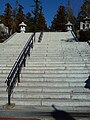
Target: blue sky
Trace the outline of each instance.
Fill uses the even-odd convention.
[[[49,26],[50,25],[52,20],[53,20],[54,15],[57,13],[58,7],[61,5],[65,5],[63,6],[67,7],[68,0],[41,0],[43,8],[43,12],[46,19],[47,25]],[[24,13],[31,12],[32,8],[30,7],[34,4],[33,0],[18,0],[20,4],[24,7]],[[82,5],[83,1],[84,0],[71,0],[71,6],[73,9],[74,14],[77,15],[77,14],[79,10],[81,5]],[[15,8],[15,0],[0,0],[0,14],[1,14],[5,13],[3,12],[5,8],[5,3],[9,2],[13,8],[14,6]]]

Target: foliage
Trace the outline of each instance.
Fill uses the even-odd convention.
[[[47,27],[46,23],[45,18],[42,12],[42,8],[41,6],[39,15],[38,19],[37,28],[38,26],[38,31],[47,31]]]
[[[78,14],[78,17],[77,17],[79,21],[83,21],[83,18],[87,17],[85,16],[90,17],[90,0],[83,0],[83,5],[82,5]]]
[[[42,8],[40,0],[33,0],[35,4],[34,7],[35,7],[33,11],[32,12],[34,16],[34,20],[33,18],[34,22],[33,20],[34,24],[34,31],[40,31],[48,29],[47,28],[47,27],[46,23],[45,18],[42,12]]]
[[[29,32],[33,32],[34,30],[34,23],[33,22],[34,20],[30,12],[28,12],[25,16],[25,23],[27,24],[26,31]]]
[[[57,13],[54,17],[53,22],[52,20],[51,30],[54,31],[65,31],[65,27],[66,19],[66,14],[65,7],[63,6],[59,6]]]
[[[24,21],[24,16],[23,9],[24,9],[22,5],[19,4],[18,9],[16,16],[15,20],[16,18],[16,22],[17,30],[18,32],[20,28],[19,29],[19,24]]]
[[[66,18],[67,22],[70,21],[75,27],[76,23],[76,18],[74,14],[73,15],[73,10],[70,8],[69,7],[66,11]]]
[[[4,11],[3,21],[6,27],[7,26],[9,29],[9,33],[11,29],[12,19],[12,8],[10,4],[8,3],[4,5],[6,6],[6,7]]]
[[[80,38],[78,39],[81,41],[86,41],[90,40],[90,30],[88,31],[82,31],[82,29],[79,33]]]
[[[8,34],[4,32],[1,26],[0,27],[0,43],[4,42],[6,38],[7,39],[8,38]]]

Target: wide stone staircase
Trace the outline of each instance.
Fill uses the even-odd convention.
[[[30,57],[27,57],[26,66],[27,67],[23,67],[20,76],[20,83],[17,83],[11,98],[12,103],[15,103],[16,106],[24,106],[24,108],[30,106],[34,108],[38,108],[42,111],[46,110],[48,111],[53,109],[52,106],[53,104],[56,108],[67,111],[88,112],[90,113],[90,90],[85,88],[86,83],[85,82],[88,78],[90,74],[90,46],[85,42],[75,42],[74,38],[70,32],[44,32],[43,35],[41,42],[38,42],[39,33],[37,33],[36,37],[36,41],[32,50],[31,49],[31,53]],[[6,83],[4,83],[9,72],[17,57],[24,45],[27,40],[31,35],[30,33],[26,33],[22,34],[18,33],[15,35],[9,40],[5,43],[0,45],[0,105],[4,105],[7,101]]]

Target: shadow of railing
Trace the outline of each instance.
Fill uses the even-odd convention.
[[[70,114],[62,110],[58,110],[54,105],[51,106],[55,109],[54,110],[51,114],[54,119],[57,120],[75,120]]]

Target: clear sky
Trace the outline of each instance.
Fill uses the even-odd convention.
[[[54,16],[57,12],[58,8],[60,5],[65,5],[63,6],[67,7],[68,1],[69,0],[41,0],[43,8],[43,12],[46,19],[46,20],[48,27],[51,23],[51,21],[52,21]],[[33,0],[18,0],[20,4],[24,7],[24,13],[31,12],[31,10],[34,8],[30,7],[34,4]],[[79,11],[80,7],[82,4],[83,0],[71,0],[71,6],[75,15],[77,15],[78,11]],[[0,14],[3,14],[4,12],[5,7],[5,3],[9,2],[13,8],[14,6],[15,8],[15,1],[17,0],[0,0]]]

